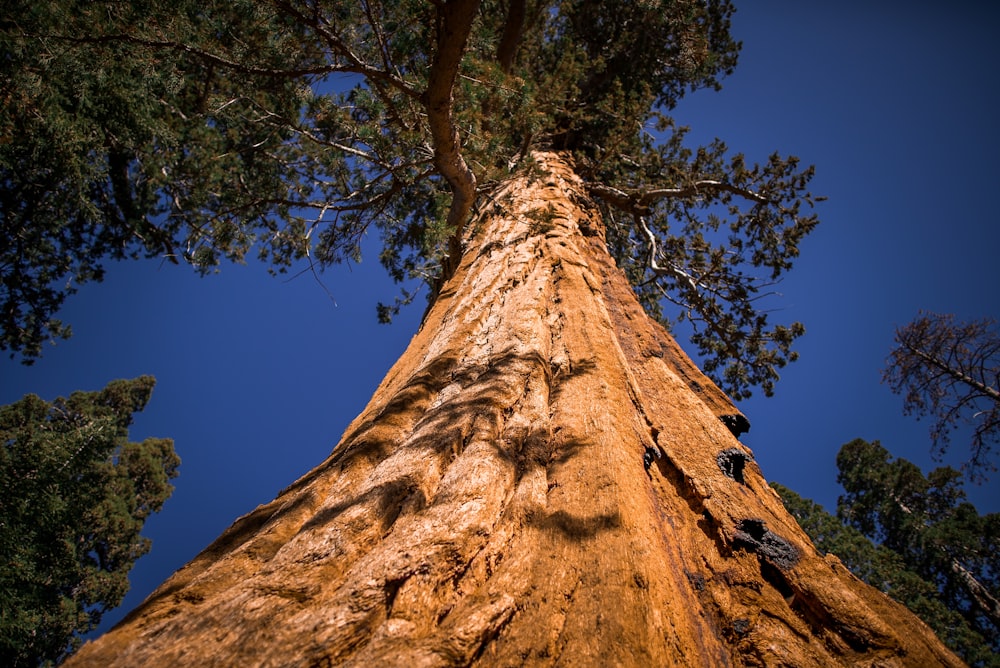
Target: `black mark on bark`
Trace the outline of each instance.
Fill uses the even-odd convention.
[[[798,561],[800,556],[797,548],[788,541],[767,529],[764,521],[759,519],[745,519],[738,523],[733,546],[754,552],[764,561],[782,570],[786,570],[793,567]]]

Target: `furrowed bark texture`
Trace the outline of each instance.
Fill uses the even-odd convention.
[[[470,666],[961,665],[916,617],[852,576],[835,557],[821,557],[766,484],[750,453],[725,426],[743,420],[731,403],[645,314],[605,248],[603,224],[569,165],[555,154],[539,154],[536,173],[505,184],[468,228],[463,259],[408,348],[328,459],[269,503],[240,519],[213,544],[161,586],[114,630],[83,648],[69,663],[73,666]]]

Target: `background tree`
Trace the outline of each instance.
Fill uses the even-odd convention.
[[[68,333],[54,314],[75,285],[102,277],[104,259],[148,255],[187,261],[204,272],[254,251],[280,272],[302,259],[314,268],[359,258],[363,236],[377,230],[382,242],[380,258],[395,279],[408,282],[398,303],[379,307],[383,319],[415,295],[418,281],[437,286],[459,260],[461,233],[471,211],[538,146],[572,151],[591,195],[600,199],[609,221],[609,244],[647,306],[658,317],[665,298],[675,319],[689,320],[707,371],[738,398],[757,386],[770,394],[779,368],[795,357],[790,343],[804,331],[800,324],[774,324],[760,300],[796,257],[799,242],[817,220],[799,210],[814,202],[804,189],[813,171],[777,154],[755,166],[719,142],[695,150],[684,145],[684,132],[663,115],[686,91],[713,86],[734,67],[739,46],[728,33],[731,5],[724,1],[664,3],[566,2],[364,2],[326,7],[318,3],[130,3],[109,8],[65,0],[20,3],[7,14],[0,31],[6,84],[0,134],[18,141],[0,142],[0,183],[3,346],[30,361],[47,337]]]
[[[950,608],[962,611],[973,626],[989,638],[996,638],[1000,623],[1000,572],[997,568],[996,557],[1000,539],[1000,514],[980,516],[966,499],[960,485],[961,474],[949,467],[936,468],[925,478],[919,468],[906,460],[893,460],[886,449],[877,442],[870,443],[857,439],[843,446],[837,458],[838,480],[847,492],[838,502],[838,514],[844,521],[901,555],[911,568],[940,587],[944,599]]]
[[[973,427],[967,470],[971,477],[982,479],[985,471],[996,471],[996,465],[992,461],[993,447],[1000,438],[1000,334],[996,329],[996,321],[989,319],[957,322],[953,315],[921,313],[914,321],[898,329],[895,338],[896,345],[888,359],[882,376],[894,393],[904,395],[904,413],[933,418],[930,433],[933,453],[940,457],[950,445],[950,433],[962,423]]]
[[[996,636],[987,628],[971,624],[962,608],[948,607],[955,602],[943,600],[936,580],[919,574],[900,553],[874,541],[856,528],[828,512],[818,504],[777,483],[770,483],[780,496],[785,506],[822,552],[835,555],[858,577],[905,605],[929,625],[946,644],[971,666],[1000,666]],[[955,544],[948,547],[958,553],[964,552],[966,546]]]
[[[146,407],[155,382],[149,376],[112,382],[100,392],[77,392],[49,403],[32,394],[0,409],[0,656],[5,666],[31,666],[62,659],[80,643],[79,636],[95,628],[104,612],[119,605],[129,587],[127,576],[136,560],[150,550],[150,541],[139,534],[148,515],[159,510],[174,488],[167,481],[176,476],[179,460],[169,439],[149,438],[140,443],[127,441],[132,415]]]

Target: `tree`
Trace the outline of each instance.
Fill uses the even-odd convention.
[[[622,665],[785,664],[807,666],[882,660],[924,665],[959,665],[927,628],[902,607],[854,578],[837,562],[822,558],[764,481],[750,454],[725,426],[745,419],[642,310],[623,273],[608,254],[602,217],[565,157],[538,153],[535,172],[513,179],[495,194],[497,204],[472,222],[462,263],[442,288],[419,332],[327,460],[262,507],[243,517],[100,640],[83,646],[71,665],[280,663],[286,665]]]
[[[926,579],[909,566],[902,555],[881,544],[876,543],[853,526],[845,523],[814,502],[777,483],[771,483],[785,506],[821,552],[835,555],[858,577],[905,605],[931,627],[946,644],[971,666],[1000,666],[1000,654],[996,646],[996,634],[982,636],[983,629],[973,627],[959,609],[950,607],[943,601],[935,579]],[[950,549],[959,552],[963,552],[962,545],[952,545]]]
[[[971,477],[982,479],[984,471],[997,470],[991,459],[993,446],[1000,438],[1000,336],[996,330],[996,322],[990,319],[956,322],[954,315],[921,313],[914,321],[896,331],[896,346],[888,358],[883,377],[894,393],[904,394],[904,413],[933,417],[930,433],[934,455],[941,456],[950,445],[950,432],[963,422],[974,428],[970,445],[971,455],[966,466]]]
[[[1000,650],[997,640],[1000,623],[1000,571],[996,557],[1000,543],[1000,514],[979,515],[973,505],[967,501],[960,484],[961,474],[949,467],[936,468],[925,477],[917,466],[903,459],[893,461],[887,450],[876,441],[871,443],[857,439],[843,446],[837,457],[840,482],[847,493],[838,501],[838,515],[847,523],[901,556],[907,567],[935,585],[948,608],[962,613],[971,628],[992,642],[995,650]]]
[[[159,72],[134,89],[148,104],[136,116],[134,139],[110,141],[127,156],[129,189],[113,190],[97,145],[95,187],[113,211],[145,202],[142,227],[104,218],[134,252],[173,253],[206,268],[256,248],[280,270],[303,258],[314,268],[357,256],[362,235],[376,229],[382,236],[381,260],[396,278],[426,277],[433,290],[421,330],[328,459],[269,503],[242,518],[112,630],[70,659],[77,665],[206,663],[312,665],[510,665],[543,664],[618,665],[902,663],[960,665],[912,614],[818,554],[772,492],[737,437],[748,421],[641,308],[656,310],[665,294],[691,319],[708,368],[734,395],[771,388],[802,326],[775,326],[757,303],[797,256],[799,240],[816,224],[807,190],[811,169],[779,155],[753,166],[720,143],[692,150],[665,114],[686,90],[713,85],[736,64],[727,2],[500,2],[218,3],[208,0],[164,14],[156,3],[96,13],[88,3],[46,20],[8,35],[47,86],[61,86],[66,72],[120,50],[124,57],[105,76],[129,81],[133,68],[155,62]],[[11,343],[30,353],[29,336]],[[82,83],[98,74],[82,66]]]
[[[813,171],[775,153],[763,165],[751,165],[720,142],[694,150],[684,145],[685,132],[663,114],[688,90],[714,85],[735,66],[738,44],[729,35],[730,4],[724,1],[664,3],[568,2],[361,2],[354,6],[252,2],[125,3],[108,7],[75,0],[16,3],[1,26],[6,90],[0,120],[0,145],[0,199],[5,229],[0,245],[2,346],[30,361],[47,338],[68,333],[54,314],[78,284],[103,276],[103,259],[148,255],[189,262],[203,273],[255,251],[280,272],[305,259],[313,269],[359,257],[362,237],[376,229],[382,238],[381,259],[396,280],[419,279],[436,287],[457,266],[464,227],[475,204],[482,206],[502,180],[523,169],[536,146],[571,151],[590,195],[598,198],[609,223],[609,243],[646,305],[657,316],[664,296],[695,326],[694,340],[709,372],[739,399],[757,385],[770,394],[779,369],[796,356],[790,345],[804,330],[800,324],[773,324],[761,301],[798,253],[798,243],[817,221],[799,210],[813,201],[805,189]],[[411,300],[416,288],[410,283],[400,302]],[[389,318],[399,303],[379,308]]]
[[[96,628],[104,612],[120,604],[129,587],[127,576],[135,561],[150,549],[150,541],[139,534],[149,514],[159,511],[173,489],[168,480],[176,476],[179,463],[171,440],[150,438],[138,443],[127,441],[132,414],[144,409],[156,381],[147,376],[128,381],[115,381],[99,392],[77,392],[49,403],[30,393],[14,404],[0,407],[0,611],[0,656],[6,666],[32,666],[62,659],[80,644],[79,636]]]

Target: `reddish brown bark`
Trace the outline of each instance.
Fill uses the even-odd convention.
[[[160,587],[115,629],[84,647],[69,665],[493,666],[961,665],[914,615],[853,577],[835,557],[820,557],[765,482],[750,453],[718,418],[739,413],[641,309],[604,245],[602,222],[567,163],[544,153],[535,174],[509,181],[469,228],[462,263],[440,294],[417,335],[328,459],[272,501],[237,521],[222,537]]]

